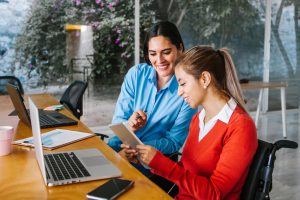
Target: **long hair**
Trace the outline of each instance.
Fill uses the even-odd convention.
[[[228,49],[223,48],[216,50],[211,47],[207,46],[195,46],[187,51],[178,58],[176,62],[176,67],[180,67],[187,73],[192,75],[195,79],[199,79],[203,71],[207,71],[211,74],[213,83],[220,92],[227,97],[232,97],[243,110],[247,112],[243,95],[239,81],[237,77],[236,69],[231,56]]]
[[[176,48],[182,50],[183,53],[184,49],[184,46],[182,38],[179,31],[176,26],[172,23],[168,21],[162,21],[155,24],[149,29],[147,33],[144,41],[144,45],[143,50],[144,58],[147,64],[151,65],[148,54],[148,48],[149,48],[148,44],[150,39],[154,37],[161,36],[163,36],[169,39],[172,44],[176,46]]]

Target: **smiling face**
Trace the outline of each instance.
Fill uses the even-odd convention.
[[[207,92],[205,88],[206,83],[205,82],[202,78],[197,79],[192,75],[187,73],[179,66],[177,66],[175,72],[179,87],[178,88],[178,95],[182,97],[190,106],[192,108],[196,108],[201,104],[202,104],[206,96]]]
[[[158,78],[163,77],[170,77],[174,74],[174,70],[175,66],[174,64],[178,56],[179,56],[181,52],[182,51],[177,49],[175,45],[171,43],[171,41],[167,38],[163,36],[158,36],[150,39],[148,45],[148,53],[149,59],[151,63],[157,72]]]

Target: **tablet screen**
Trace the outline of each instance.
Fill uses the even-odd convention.
[[[134,148],[139,144],[143,144],[140,140],[135,134],[135,133],[128,128],[126,122],[122,122],[124,123],[110,124],[109,126],[114,133],[116,134],[123,143],[128,145],[132,148]]]

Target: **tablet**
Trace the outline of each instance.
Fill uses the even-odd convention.
[[[134,148],[139,144],[143,144],[140,140],[131,129],[127,127],[127,123],[125,122],[121,122],[123,123],[111,124],[110,123],[109,127],[119,138],[123,143],[128,145],[132,148]]]
[[[123,143],[128,145],[132,148],[134,148],[139,144],[143,144],[133,131],[127,126],[127,122],[121,122],[123,123],[111,124],[110,123],[109,127],[119,138]],[[139,157],[138,155],[137,158],[140,162],[146,169],[151,169],[144,163],[143,163]]]

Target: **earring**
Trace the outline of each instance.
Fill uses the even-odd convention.
[[[205,85],[202,87],[205,89],[208,87]]]

